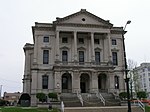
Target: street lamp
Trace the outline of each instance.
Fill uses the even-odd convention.
[[[130,97],[129,86],[129,82],[130,76],[128,75],[127,64],[126,56],[125,45],[125,41],[124,34],[126,33],[125,30],[127,25],[131,23],[131,22],[129,19],[126,23],[124,28],[123,29],[122,35],[123,41],[123,45],[124,55],[125,69],[125,74],[124,79],[126,83],[127,94],[128,108],[128,112],[131,112],[131,106]]]

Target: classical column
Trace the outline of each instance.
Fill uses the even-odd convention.
[[[74,61],[77,61],[77,33],[78,32],[74,31]]]
[[[61,91],[61,85],[62,87],[61,82],[61,76],[60,72],[56,72],[55,70],[54,79],[54,89],[56,93],[60,93]]]
[[[37,48],[38,40],[38,36],[35,36],[34,51],[33,62],[33,64],[37,64]]]
[[[90,92],[94,93],[98,91],[98,79],[97,72],[93,71],[95,72],[92,72],[92,78],[91,82],[92,80],[91,84],[92,83],[91,87]]]
[[[38,86],[38,80],[36,79],[38,79],[37,75],[38,77],[37,70],[32,70],[32,78],[31,91],[31,97],[32,95],[31,100],[31,106],[36,106],[37,101],[36,96],[37,90],[39,89]]]
[[[79,92],[80,94],[80,82],[79,71],[78,70],[74,70],[72,80],[72,92],[75,93]]]
[[[59,52],[60,54],[59,47],[59,31],[56,31],[56,42],[55,46],[56,48],[56,59],[54,60],[59,61]]]
[[[94,34],[95,33],[91,32],[91,61],[94,62],[95,61],[95,57],[94,44]]]
[[[114,77],[113,73],[110,73],[110,71],[107,75],[107,84],[108,92],[114,92],[114,88],[115,90],[114,85]]]
[[[108,42],[108,51],[109,61],[112,61],[112,57],[111,48],[111,44],[110,33],[107,34]]]

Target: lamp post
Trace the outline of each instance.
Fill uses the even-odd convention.
[[[2,97],[1,98],[2,91],[2,85],[0,85],[0,100]]]
[[[126,22],[124,29],[123,27],[122,39],[123,37],[123,45],[124,55],[125,69],[125,74],[124,79],[126,83],[127,94],[128,108],[128,112],[131,112],[131,105],[130,98],[129,85],[129,80],[130,78],[128,74],[127,65],[126,55],[125,48],[125,38],[124,37],[126,26],[132,22],[129,20]]]

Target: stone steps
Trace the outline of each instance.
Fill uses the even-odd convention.
[[[116,107],[112,106],[114,107],[79,107],[69,108],[65,108],[65,111],[63,112],[127,112],[127,110],[128,110],[126,106],[116,106],[118,107],[114,106]],[[137,107],[133,106],[135,107],[132,107],[132,112],[143,112],[143,110],[141,108]]]
[[[63,101],[65,107],[81,107],[81,104],[79,99],[78,98],[76,94],[69,93],[65,93],[60,96],[60,100]]]
[[[83,94],[84,93],[81,94],[84,102],[83,101],[83,106],[86,107],[93,107],[100,106],[104,106],[102,102],[101,103],[100,98],[99,100],[96,96],[96,94],[92,94],[86,93]]]
[[[116,98],[112,95],[114,94],[108,93],[101,93],[101,94],[104,98],[106,102],[106,106],[120,106],[121,104],[120,99],[114,99]]]
[[[104,104],[100,101],[102,100],[98,99],[95,93],[81,93],[81,95],[83,99],[83,106],[86,107],[99,107],[104,106]],[[60,100],[64,102],[65,107],[82,107],[81,103],[77,96],[77,94],[71,93],[62,93],[60,97]],[[106,101],[105,105],[107,106],[120,106],[120,101],[115,99],[113,95],[108,93],[103,93],[102,95]]]

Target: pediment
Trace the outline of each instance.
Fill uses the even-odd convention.
[[[57,18],[56,22],[55,20],[54,23],[61,24],[66,24],[64,23],[69,24],[69,23],[72,24],[82,24],[95,25],[110,26],[112,26],[111,22],[110,24],[109,21],[104,20],[97,16],[96,16],[93,14],[89,12],[84,9],[80,9],[82,10],[78,12],[71,15],[67,16],[63,18]]]
[[[96,46],[95,51],[101,51],[101,48],[97,47]]]
[[[59,49],[63,49],[66,50],[64,49],[68,50],[70,48],[66,46],[63,46]]]
[[[76,48],[79,50],[83,50],[87,49],[83,46]]]

